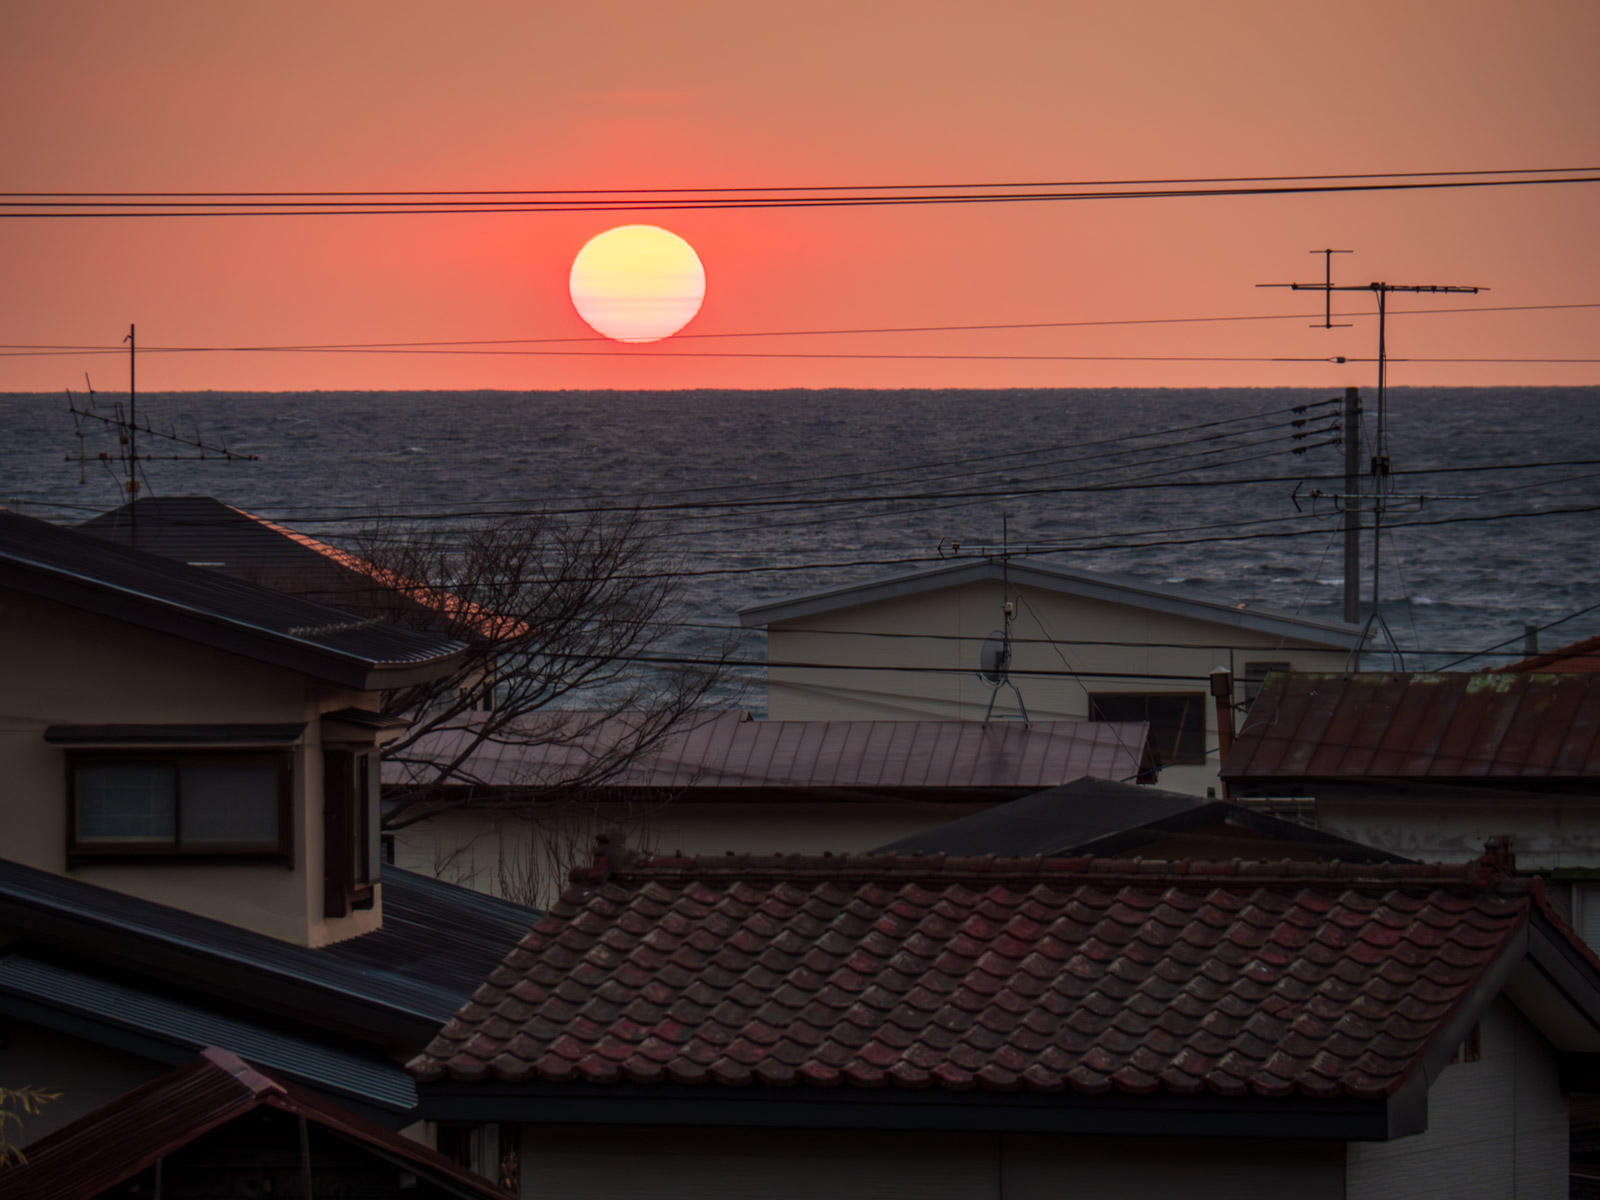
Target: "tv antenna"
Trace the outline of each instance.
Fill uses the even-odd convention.
[[[1402,499],[1392,492],[1386,397],[1387,356],[1386,345],[1386,316],[1388,296],[1393,293],[1475,294],[1489,289],[1477,286],[1374,282],[1356,285],[1335,285],[1331,277],[1331,254],[1349,252],[1326,249],[1311,251],[1325,256],[1325,280],[1320,283],[1268,283],[1255,286],[1324,292],[1325,296],[1325,323],[1312,328],[1337,328],[1331,322],[1331,296],[1333,292],[1371,292],[1377,297],[1378,345],[1377,415],[1373,451],[1370,461],[1371,493],[1366,509],[1373,515],[1373,579],[1371,608],[1350,656],[1358,668],[1362,648],[1375,625],[1381,628],[1388,639],[1394,658],[1404,667],[1398,643],[1381,614],[1381,528],[1384,514],[1391,501]],[[1362,510],[1362,498],[1359,493],[1342,497],[1344,503]]]
[[[98,461],[115,475],[122,474],[121,489],[129,501],[138,500],[140,464],[152,461],[258,461],[259,455],[231,451],[224,442],[213,443],[202,438],[198,430],[189,435],[178,432],[169,422],[165,429],[154,426],[147,416],[142,423],[137,416],[135,326],[130,323],[129,334],[123,339],[129,348],[129,391],[126,409],[120,400],[112,402],[110,412],[99,408],[91,381],[86,373],[87,403],[81,405],[68,388],[68,409],[73,418],[78,447],[76,454],[66,454],[65,461],[79,463],[81,485],[87,482],[85,466]],[[115,455],[105,451],[90,453],[85,444],[85,434],[92,422],[116,431],[118,448]],[[164,454],[140,453],[138,441],[141,434],[152,441],[162,441],[198,452]]]
[[[1012,627],[1015,609],[1009,593],[1008,566],[1008,514],[1003,513],[1002,572],[1003,623],[1001,629],[992,632],[982,643],[979,653],[979,675],[992,689],[984,720],[985,725],[992,719],[996,700],[1002,687],[1010,687],[1015,697],[1022,721],[1028,725],[1032,724],[1019,688],[1010,678],[1012,655]]]

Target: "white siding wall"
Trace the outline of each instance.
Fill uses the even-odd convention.
[[[852,1133],[817,1131],[663,1130],[621,1127],[609,1130],[530,1127],[524,1137],[521,1174],[524,1200],[745,1200],[1044,1200],[1056,1197],[1210,1200],[1344,1200],[1343,1146],[1333,1143],[964,1134]]]
[[[1569,1116],[1566,1099],[1560,1092],[1556,1057],[1549,1045],[1506,999],[1497,1000],[1481,1024],[1481,1061],[1452,1064],[1437,1080],[1429,1095],[1429,1128],[1425,1133],[1387,1143],[1351,1143],[1348,1153],[1349,1196],[1369,1200],[1401,1200],[1414,1197],[1450,1197],[1454,1200],[1555,1200],[1568,1195]]]
[[[769,667],[767,712],[770,719],[983,719],[993,691],[976,673],[981,640],[1001,625],[1002,586],[992,579],[776,623],[768,629],[768,658],[774,661],[857,665],[852,670]],[[1256,661],[1286,662],[1301,670],[1343,671],[1347,654],[1224,624],[1098,600],[1078,598],[1013,582],[1009,594],[1018,600],[1013,628],[1015,681],[1034,720],[1087,719],[1089,691],[1205,693],[1207,764],[1163,769],[1160,786],[1199,795],[1218,783],[1214,702],[1208,692],[1208,674],[1219,665],[1234,671],[1237,699],[1243,702],[1246,663]],[[1018,714],[1013,692],[1001,689],[993,711],[1008,719]],[[943,668],[937,671],[906,671],[874,668]],[[871,636],[921,634],[928,637]]]

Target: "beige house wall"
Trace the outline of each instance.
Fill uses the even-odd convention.
[[[1257,661],[1286,662],[1297,670],[1337,671],[1345,668],[1347,652],[1233,625],[1013,583],[1007,592],[999,580],[984,580],[792,619],[768,626],[768,659],[774,663],[838,664],[824,667],[769,666],[767,715],[772,719],[982,719],[993,696],[995,718],[1013,719],[1020,715],[1011,688],[994,689],[976,674],[981,640],[1001,627],[1004,596],[1015,599],[1012,673],[1030,717],[1036,721],[1089,718],[1089,692],[1205,692],[1208,758],[1204,765],[1163,768],[1159,786],[1198,795],[1219,786],[1215,705],[1209,696],[1208,675],[1220,665],[1234,672],[1236,701],[1243,703],[1246,663]]]
[[[321,945],[379,927],[382,902],[334,922],[323,919],[323,855],[321,713],[353,706],[376,708],[375,696],[320,683],[299,674],[217,651],[171,636],[13,592],[0,592],[0,790],[4,798],[4,833],[0,837],[0,857],[306,945]],[[44,741],[46,727],[59,724],[308,723],[304,739],[293,747],[293,863],[151,861],[68,866],[66,752]]]
[[[766,804],[675,802],[654,806],[573,804],[544,810],[531,819],[472,808],[444,813],[395,833],[395,865],[518,901],[546,908],[561,892],[572,865],[589,863],[596,834],[618,835],[632,848],[648,854],[719,855],[730,853],[858,853],[980,812],[988,805],[848,802],[842,803]]]

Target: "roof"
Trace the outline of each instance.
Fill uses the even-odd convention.
[[[1225,627],[1249,630],[1331,648],[1350,650],[1361,637],[1359,626],[1231,603],[1190,592],[1174,590],[1124,576],[1088,573],[1036,558],[970,559],[855,585],[824,590],[748,607],[738,613],[745,627],[769,626],[909,595],[962,586],[976,582],[1006,578],[1012,583],[1067,595],[1176,615]]]
[[[315,677],[365,690],[408,686],[444,674],[462,654],[464,644],[438,636],[371,620],[310,600],[287,595],[218,573],[124,547],[93,536],[0,510],[0,588],[10,588]]]
[[[0,1199],[77,1200],[98,1195],[131,1178],[207,1134],[264,1108],[283,1112],[394,1163],[453,1196],[505,1200],[510,1194],[426,1147],[334,1105],[305,1090],[260,1071],[225,1050],[208,1048],[199,1058],[123,1096],[27,1146],[27,1163],[0,1172]]]
[[[1060,721],[1035,723],[950,721],[757,721],[740,712],[696,715],[645,753],[618,761],[604,786],[676,792],[691,788],[729,797],[741,791],[759,791],[765,799],[785,790],[879,795],[940,790],[955,792],[1031,791],[1087,775],[1132,779],[1145,765],[1147,723]],[[585,773],[617,751],[637,725],[626,715],[610,718],[570,711],[541,714],[521,724],[526,737],[502,731],[466,752],[461,769],[464,782],[489,791],[536,791]],[[383,762],[385,785],[412,783],[410,759],[424,766],[457,759],[479,733],[473,726],[427,734]]]
[[[1347,862],[1404,862],[1405,858],[1236,804],[1112,781],[1086,778],[995,807],[878,848],[873,853],[1023,856],[1088,854],[1126,856],[1159,843],[1197,843],[1206,847],[1205,858],[1256,857],[1276,852],[1290,858],[1338,859]],[[1164,849],[1158,853],[1173,856],[1187,852]]]
[[[899,856],[669,858],[585,872],[409,1068],[444,1099],[482,1087],[512,1097],[512,1084],[561,1104],[613,1095],[619,1120],[635,1119],[651,1090],[684,1099],[731,1087],[744,1110],[802,1100],[973,1105],[988,1097],[1037,1123],[1087,1097],[1098,1110],[1160,1114],[1144,1131],[1182,1132],[1185,1103],[1232,1100],[1349,1116],[1354,1106],[1416,1103],[1443,1065],[1534,944],[1533,921],[1584,996],[1585,1045],[1600,1045],[1600,963],[1547,908],[1541,882],[1512,878],[1503,848],[1497,858],[1459,865],[907,857]],[[1359,1136],[1386,1137],[1417,1129],[1416,1115]],[[1303,1135],[1329,1137],[1336,1125],[1309,1123]]]
[[[372,587],[361,559],[327,543],[204,495],[173,497],[144,497],[77,525],[80,531],[157,555],[253,582],[284,592],[336,605]]]
[[[1600,675],[1520,673],[1367,673],[1347,675],[1293,672],[1269,676],[1244,722],[1220,771],[1228,781],[1386,779],[1477,781],[1579,780],[1600,777]]]
[[[297,530],[206,496],[144,497],[81,524],[79,530],[150,553],[262,585],[284,593],[338,606],[351,606],[363,614],[443,633],[466,633],[500,639],[520,633],[525,628],[518,618],[499,616],[448,591],[402,578],[395,572]]]
[[[539,917],[537,911],[387,866],[382,877],[384,927],[323,949],[311,949],[78,880],[0,860],[0,928],[22,934],[21,951],[47,946],[56,956],[65,952],[100,974],[115,970],[134,986],[149,980],[157,989],[177,987],[189,1003],[215,1003],[241,1019],[268,1017],[368,1045],[409,1049],[425,1041]]]
[[[1500,672],[1517,673],[1543,672],[1578,673],[1600,672],[1600,636],[1596,636],[1513,662],[1496,669]]]

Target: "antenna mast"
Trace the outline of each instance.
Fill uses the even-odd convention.
[[[1020,691],[1009,676],[1012,654],[1012,639],[1011,630],[1014,617],[1014,604],[1010,598],[1008,569],[1009,553],[1009,516],[1003,512],[1002,568],[1003,625],[986,638],[980,650],[980,675],[992,688],[990,700],[984,718],[985,725],[992,719],[996,699],[1002,687],[1009,686],[1014,693],[1023,723],[1032,724]]]
[[[1381,615],[1381,525],[1392,492],[1386,398],[1387,353],[1386,344],[1387,297],[1393,292],[1473,294],[1489,289],[1476,286],[1395,284],[1376,282],[1360,285],[1334,285],[1331,279],[1331,254],[1349,252],[1328,249],[1311,251],[1325,256],[1325,281],[1321,283],[1269,283],[1256,286],[1325,292],[1325,323],[1312,328],[1336,328],[1331,322],[1331,296],[1333,292],[1372,292],[1377,297],[1378,331],[1378,393],[1376,428],[1370,470],[1372,482],[1371,511],[1373,515],[1373,579],[1371,608],[1352,654],[1355,666],[1359,668],[1361,651],[1375,624],[1383,630],[1397,661],[1401,654],[1396,640]],[[1360,505],[1359,494],[1342,497],[1344,504]]]

